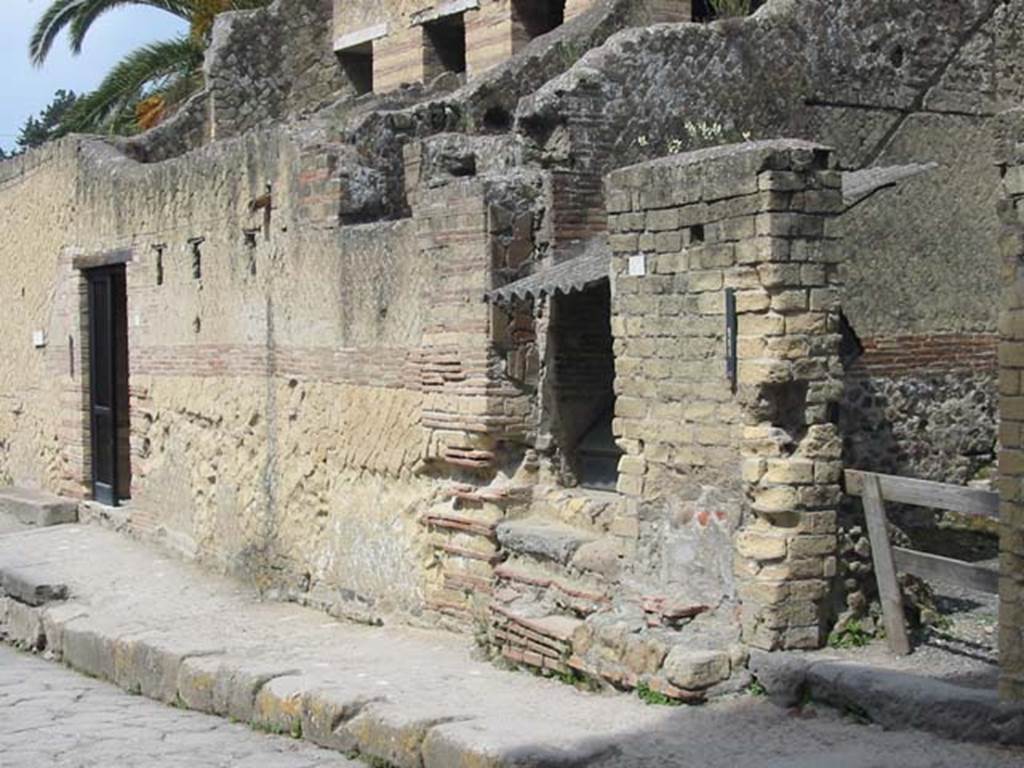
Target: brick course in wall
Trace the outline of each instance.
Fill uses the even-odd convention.
[[[1000,334],[999,355],[1000,421],[999,486],[1001,502],[999,649],[1001,670],[1000,693],[1005,699],[1024,700],[1024,109],[1004,114],[997,126],[997,158],[1002,174],[1003,197],[999,205],[1002,229],[999,241],[1002,250],[1004,292],[999,326]]]
[[[887,376],[920,375],[925,373],[985,372],[994,371],[997,367],[998,334],[992,333],[934,333],[881,336],[861,339],[862,353],[848,370],[849,376]]]
[[[613,324],[616,358],[616,436],[626,455],[621,459],[619,491],[645,499],[714,487],[723,499],[746,509],[744,525],[734,539],[736,575],[746,642],[766,649],[819,647],[824,640],[825,600],[836,565],[836,509],[840,499],[841,444],[832,411],[841,394],[838,352],[837,251],[825,235],[825,221],[842,208],[839,176],[827,149],[804,142],[754,142],[695,152],[625,169],[609,175],[610,242],[614,253]],[[726,377],[726,288],[734,291],[738,319],[736,392]]]

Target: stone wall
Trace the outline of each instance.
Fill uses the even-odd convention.
[[[429,83],[447,72],[439,61],[428,30],[430,25],[442,20],[456,20],[461,24],[460,35],[465,47],[465,72],[456,73],[473,79],[526,49],[530,41],[558,27],[557,16],[548,16],[559,3],[534,0],[453,0],[426,4],[404,0],[384,2],[352,2],[337,0],[334,10],[334,33],[336,50],[352,50],[357,47],[372,56],[373,90],[380,93],[391,92],[405,86]],[[630,0],[631,11],[649,23],[688,21],[691,17],[690,0]],[[569,22],[595,7],[606,4],[596,0],[570,0],[562,3],[561,22]]]
[[[1024,262],[1024,111],[1018,110],[1004,114],[996,128],[996,158],[1002,178],[1002,197],[999,207],[1001,226],[999,239],[1003,261],[1004,287],[1000,320],[1000,444],[999,465],[1000,519],[1001,524],[999,642],[1001,672],[1000,694],[1007,699],[1024,700],[1024,379],[1024,274],[1021,269]]]
[[[259,586],[320,604],[352,604],[358,614],[419,613],[425,606],[426,529],[420,519],[444,485],[437,477],[464,469],[494,471],[500,442],[523,432],[524,399],[493,376],[489,309],[481,300],[493,267],[514,241],[501,214],[519,193],[511,178],[434,178],[432,195],[409,219],[342,226],[338,214],[323,216],[320,187],[308,184],[300,157],[311,152],[280,130],[217,143],[187,156],[157,164],[137,164],[105,144],[71,138],[5,164],[0,203],[9,237],[0,250],[0,262],[13,279],[5,281],[3,357],[18,363],[3,370],[2,480],[81,497],[89,495],[88,360],[83,268],[113,262],[126,262],[131,396],[132,498],[118,514],[125,529],[254,580]],[[32,348],[34,330],[46,332],[47,347]],[[52,223],[52,237],[35,237],[40,222]],[[518,214],[531,218],[529,205],[517,205]]]
[[[673,530],[663,543],[666,555],[682,539],[687,557],[675,559],[674,579],[702,591],[702,599],[740,597],[746,641],[761,648],[814,648],[823,643],[829,580],[835,573],[836,510],[840,497],[840,446],[833,408],[838,398],[837,253],[825,235],[826,220],[841,209],[840,179],[827,149],[801,142],[755,142],[707,150],[619,170],[609,176],[608,195],[614,264],[613,321],[616,355],[616,418],[613,428],[626,455],[620,461],[619,491],[642,499],[640,521],[668,513]],[[734,291],[737,322],[735,389],[727,375],[727,291]]]
[[[16,362],[0,376],[0,479],[86,497],[90,470],[83,268],[116,261],[127,264],[133,477],[131,503],[117,514],[125,528],[246,576],[267,590],[368,618],[433,610],[460,623],[496,621],[490,597],[590,618],[578,668],[634,685],[692,639],[678,633],[698,616],[741,617],[746,642],[764,648],[815,647],[823,641],[827,584],[834,573],[840,466],[840,354],[853,341],[846,395],[847,457],[968,480],[991,450],[992,229],[988,113],[1019,93],[1010,27],[1020,21],[1023,2],[843,2],[772,0],[752,18],[705,25],[647,23],[682,5],[596,0],[566,5],[570,22],[470,83],[408,88],[388,97],[351,99],[324,48],[323,2],[301,4],[302,40],[275,65],[265,55],[290,28],[270,28],[288,6],[221,18],[209,56],[209,87],[164,127],[113,145],[74,137],[0,166],[1,265],[5,270],[0,356]],[[603,244],[611,231],[611,300],[620,494],[611,500],[541,488],[564,478],[550,466],[573,436],[551,436],[551,383],[572,384],[586,356],[557,356],[558,317],[545,302],[507,312],[484,303],[485,292]],[[844,213],[838,168],[937,159],[943,170],[880,193]],[[726,375],[726,289],[737,300],[736,389]],[[673,696],[710,688],[676,669]],[[322,106],[340,86],[338,103],[274,129],[264,124]],[[956,266],[941,285],[930,283],[937,260]],[[767,140],[700,150],[757,131]],[[825,137],[837,150],[771,136]],[[352,3],[356,14],[413,6]],[[644,626],[663,633],[649,657]],[[35,330],[46,331],[45,347],[30,346]],[[247,76],[262,90],[246,102]]]
[[[1018,32],[1024,24],[1024,2],[910,0],[897,5],[853,0],[770,0],[752,17],[708,24],[648,27],[623,31],[519,104],[516,126],[533,142],[554,174],[567,177],[563,208],[568,239],[601,229],[604,203],[597,180],[608,171],[652,156],[740,139],[797,136],[831,145],[843,170],[936,161],[937,169],[884,190],[857,204],[834,223],[848,253],[840,290],[844,316],[866,351],[854,369],[843,405],[848,464],[946,481],[965,481],[984,473],[995,452],[995,311],[991,298],[998,286],[994,214],[996,177],[991,166],[990,119],[996,111],[1019,102],[1024,83]],[[980,426],[965,431],[948,423],[963,416],[982,417]],[[943,370],[933,370],[936,356],[942,357]]]
[[[254,128],[315,111],[352,93],[331,47],[330,28],[331,0],[277,0],[264,8],[218,14],[214,22],[211,42],[206,52],[203,69],[204,87],[163,123],[141,135],[117,141],[123,152],[142,162],[156,162],[185,153],[215,139],[236,136]]]
[[[204,64],[211,140],[239,135],[257,126],[315,111],[353,92],[333,52],[330,30],[331,0],[279,0],[264,9],[223,14],[217,17],[209,51]]]
[[[51,325],[55,312],[54,303],[61,281],[61,266],[57,258],[64,243],[64,234],[75,220],[72,202],[74,193],[73,152],[66,144],[28,153],[0,164],[0,196],[3,200],[2,218],[5,235],[3,267],[5,276],[0,285],[0,325],[3,329],[3,364],[0,368],[0,483],[18,483],[34,487],[57,487],[66,470],[65,462],[81,464],[81,456],[70,455],[60,442],[61,406],[74,406],[74,392],[56,384],[64,380],[75,361],[51,355],[48,347],[34,348],[33,333],[40,330],[47,334],[47,345],[62,344],[64,338]],[[59,299],[71,303],[77,296],[59,295]]]

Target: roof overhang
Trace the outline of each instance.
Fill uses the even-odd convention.
[[[938,164],[934,162],[868,168],[857,171],[843,173],[842,181],[843,197],[847,207],[851,207],[861,202],[881,189],[894,186],[906,180],[929,172],[938,168]]]
[[[516,301],[525,301],[534,300],[559,293],[566,294],[582,290],[609,279],[611,267],[611,253],[603,237],[600,242],[592,241],[582,254],[550,266],[546,266],[528,276],[491,291],[485,295],[485,301],[496,304],[510,304]]]

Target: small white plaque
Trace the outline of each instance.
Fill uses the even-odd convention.
[[[634,277],[646,276],[646,256],[642,254],[629,257],[628,266],[628,275]]]
[[[34,348],[41,348],[45,347],[47,343],[45,330],[34,330],[32,337]]]

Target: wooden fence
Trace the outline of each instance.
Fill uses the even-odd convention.
[[[847,469],[845,473],[847,494],[862,498],[889,647],[894,653],[905,654],[911,652],[906,630],[901,592],[896,576],[897,569],[925,579],[933,579],[989,593],[998,593],[998,571],[962,561],[914,550],[891,546],[888,534],[885,501],[957,512],[968,515],[999,519],[999,497],[997,493],[960,486]]]

